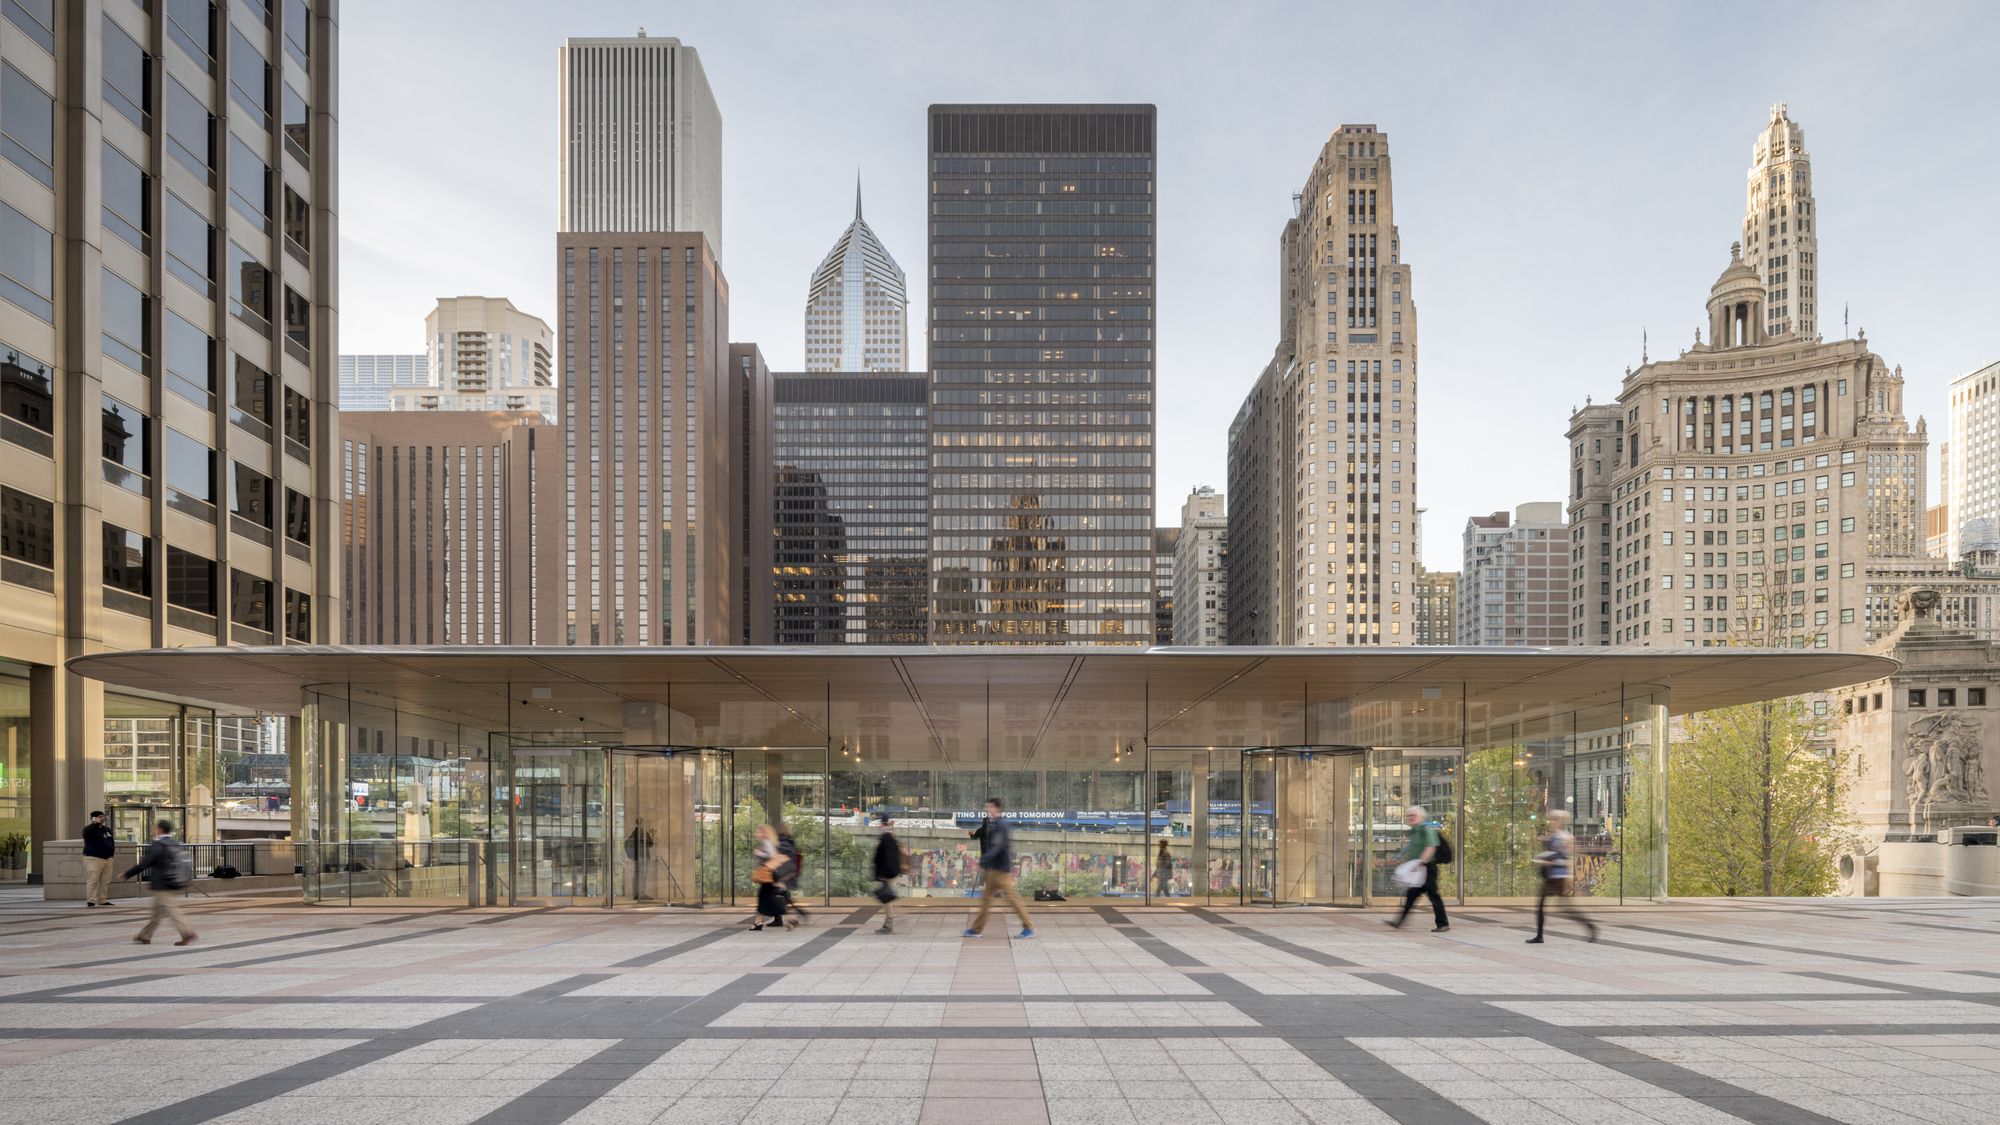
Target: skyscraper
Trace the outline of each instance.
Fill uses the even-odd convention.
[[[462,296],[440,299],[426,319],[427,369],[433,375],[424,387],[393,387],[389,392],[389,409],[400,411],[536,411],[552,424],[560,413],[552,373],[554,334],[543,319],[521,312],[506,298]]]
[[[1231,629],[1235,642],[1317,645],[1410,644],[1414,637],[1418,526],[1417,463],[1418,348],[1412,272],[1402,256],[1394,209],[1389,140],[1372,125],[1340,125],[1315,161],[1280,240],[1280,341],[1274,356],[1247,397],[1230,434],[1230,497],[1247,520],[1231,530]]]
[[[904,273],[863,218],[860,184],[857,180],[854,218],[812,276],[805,311],[805,363],[807,371],[900,372],[908,368],[907,297]]]
[[[1457,614],[1456,643],[1463,646],[1562,646],[1570,642],[1570,538],[1561,501],[1521,504],[1511,513],[1504,511],[1468,519],[1463,536],[1463,568],[1455,592]]]
[[[722,119],[696,50],[673,38],[648,38],[642,30],[635,38],[568,38],[559,53],[559,117],[561,141],[558,230],[565,233],[699,232],[707,236],[714,257],[720,260],[722,241]]]
[[[1150,643],[1153,633],[1154,393],[1154,107],[1147,105],[933,105],[929,115],[930,362],[932,369],[932,637],[937,643]]]
[[[1952,382],[1950,391],[1949,438],[1941,457],[1948,506],[1942,516],[1946,534],[1945,558],[1956,563],[1967,551],[2000,549],[2000,361],[1973,370]]]
[[[1807,341],[1818,336],[1818,299],[1817,216],[1812,191],[1811,162],[1804,145],[1802,128],[1789,118],[1786,104],[1773,105],[1766,127],[1757,138],[1747,179],[1747,202],[1742,237],[1744,259],[1764,285],[1764,336],[1775,337],[1790,332]]]
[[[922,372],[778,373],[774,378],[771,446],[775,472],[766,538],[772,542],[771,589],[778,644],[925,644],[929,597],[928,546],[929,378]]]
[[[420,354],[367,354],[338,356],[338,406],[343,411],[379,411],[391,409],[391,394],[397,388],[427,388],[430,384],[427,356]]]
[[[1173,570],[1173,622],[1171,643],[1178,646],[1213,646],[1228,643],[1228,590],[1227,586],[1228,524],[1225,496],[1205,484],[1193,489],[1182,505],[1180,536],[1176,545]]]
[[[122,648],[334,642],[338,619],[334,527],[338,171],[336,6],[319,0],[269,5],[242,19],[239,5],[77,2],[6,5],[0,18],[0,532],[0,836],[20,831],[30,842],[31,878],[43,873],[41,841],[75,838],[89,810],[148,806],[186,812],[195,839],[214,830],[216,716],[165,699],[125,697],[64,670],[68,658]],[[158,735],[156,767],[105,769],[105,745],[136,716]]]
[[[1155,560],[1154,574],[1155,584],[1153,645],[1168,646],[1174,644],[1175,594],[1175,556],[1182,534],[1180,527],[1156,527],[1154,532]]]
[[[1864,644],[1870,566],[1879,559],[1922,558],[1926,427],[1903,416],[1903,374],[1869,350],[1865,336],[1827,343],[1765,334],[1764,284],[1733,246],[1729,263],[1710,290],[1706,339],[1671,359],[1650,360],[1625,374],[1616,404],[1592,404],[1573,414],[1570,427],[1571,637],[1572,644],[1713,646],[1733,643],[1859,650]]]

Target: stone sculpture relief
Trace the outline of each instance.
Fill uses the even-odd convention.
[[[1905,777],[1905,795],[1911,833],[1929,831],[1930,814],[1935,807],[1985,809],[1989,800],[1984,777],[1983,749],[1979,725],[1963,714],[1947,713],[1918,718],[1907,730],[1904,741],[1902,766]]]

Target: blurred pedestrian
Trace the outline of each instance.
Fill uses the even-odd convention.
[[[109,890],[112,863],[116,855],[116,841],[114,833],[107,825],[103,811],[92,811],[81,834],[86,880],[86,907],[110,906]]]
[[[995,899],[1004,896],[1020,920],[1022,928],[1017,937],[1030,938],[1036,934],[1024,903],[1016,888],[1012,871],[1014,859],[1011,830],[1005,819],[1004,806],[999,798],[990,798],[985,802],[983,822],[975,836],[982,843],[979,861],[982,878],[981,904],[970,926],[963,933],[968,939],[981,937]]]
[[[180,935],[177,946],[190,945],[198,936],[188,924],[174,902],[174,897],[184,891],[193,881],[192,859],[184,845],[174,838],[172,821],[160,820],[155,825],[156,835],[143,851],[139,862],[124,873],[123,878],[128,879],[143,875],[152,898],[152,910],[148,921],[133,939],[137,944],[150,944],[152,935],[163,921],[171,921]]]
[[[632,895],[635,901],[650,899],[649,877],[653,850],[657,842],[656,835],[643,818],[635,818],[633,827],[624,844],[625,855],[633,866]]]
[[[1408,840],[1396,858],[1399,863],[1415,862],[1421,865],[1422,881],[1407,886],[1401,910],[1397,917],[1388,923],[1393,928],[1401,928],[1419,898],[1428,898],[1433,910],[1435,924],[1432,933],[1448,932],[1450,927],[1438,884],[1439,850],[1442,844],[1442,836],[1438,829],[1427,821],[1427,811],[1420,805],[1410,805],[1406,810],[1405,819],[1408,826]]]
[[[1574,853],[1574,838],[1568,830],[1572,815],[1565,810],[1552,810],[1547,815],[1547,831],[1542,841],[1543,849],[1534,859],[1541,871],[1542,877],[1536,905],[1536,934],[1526,943],[1539,944],[1544,942],[1546,903],[1553,896],[1562,909],[1586,928],[1589,941],[1596,942],[1598,934],[1598,927],[1571,902]]]
[[[881,934],[893,934],[893,904],[897,897],[893,883],[908,870],[908,859],[906,851],[892,831],[892,822],[888,813],[879,814],[879,833],[873,857],[873,874],[878,883],[875,896],[882,907],[882,922],[875,932]]]
[[[780,850],[778,834],[768,823],[757,824],[753,834],[755,841],[751,879],[756,888],[757,906],[751,929],[758,932],[773,922],[782,922],[785,917],[786,897],[782,881],[782,870],[790,862]]]
[[[1169,842],[1165,839],[1160,839],[1154,869],[1155,895],[1167,898],[1171,893],[1173,869],[1173,862],[1169,847]]]
[[[788,823],[781,823],[776,827],[778,847],[791,863],[786,870],[786,877],[780,880],[788,913],[787,929],[810,921],[810,915],[797,901],[797,891],[803,870],[805,857],[803,851],[798,846]]]

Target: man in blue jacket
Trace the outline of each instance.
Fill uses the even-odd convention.
[[[152,935],[163,921],[171,921],[181,936],[176,946],[186,946],[195,941],[198,935],[191,929],[173,901],[174,897],[184,891],[192,877],[192,869],[184,846],[173,837],[174,826],[171,821],[161,820],[156,823],[156,835],[141,854],[139,862],[124,873],[124,878],[143,876],[153,899],[152,912],[148,921],[134,938],[137,944],[150,944]]]
[[[977,938],[981,936],[996,897],[1005,897],[1019,918],[1022,926],[1018,938],[1030,938],[1035,934],[1030,917],[1016,888],[1012,870],[1014,861],[1010,828],[1005,819],[1003,803],[997,798],[989,798],[985,803],[985,819],[974,835],[981,841],[980,864],[983,880],[980,906],[970,926],[964,932],[964,937]]]

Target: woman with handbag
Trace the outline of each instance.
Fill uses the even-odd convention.
[[[785,894],[782,869],[791,861],[780,851],[776,831],[768,824],[758,824],[754,832],[755,846],[753,854],[755,865],[751,870],[751,881],[755,885],[757,897],[757,912],[750,930],[759,932],[772,922],[786,922],[787,928],[795,924],[785,919]]]

